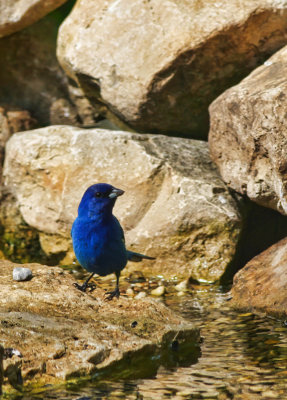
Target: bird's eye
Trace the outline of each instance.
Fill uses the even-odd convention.
[[[95,196],[98,198],[101,197],[101,193],[100,192],[96,192]]]

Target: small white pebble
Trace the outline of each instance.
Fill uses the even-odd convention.
[[[266,66],[270,66],[274,63],[272,61],[268,60],[264,62],[264,65]]]
[[[135,299],[140,299],[146,297],[146,293],[144,292],[139,292],[135,297]]]
[[[178,292],[185,291],[187,291],[188,281],[186,280],[184,281],[183,281],[176,285],[175,288]]]
[[[19,267],[15,267],[13,270],[13,280],[18,281],[24,281],[28,280],[32,278],[32,272],[29,268]]]
[[[129,296],[134,296],[134,292],[132,288],[128,288],[126,291],[126,295]]]
[[[177,296],[181,297],[182,296],[186,295],[186,292],[184,291],[179,291],[177,294]]]
[[[151,291],[151,295],[156,296],[162,296],[165,292],[166,290],[164,286],[159,286]]]

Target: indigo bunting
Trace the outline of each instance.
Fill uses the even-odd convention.
[[[116,286],[115,290],[111,292],[107,292],[109,300],[120,295],[119,286],[119,281],[120,273],[126,265],[128,260],[137,262],[143,259],[154,259],[154,258],[130,251],[126,249],[123,229],[117,219],[112,212],[117,197],[123,195],[124,191],[105,183],[99,183],[91,186],[87,189],[82,198],[78,208],[78,215],[73,224],[71,233],[74,251],[77,258],[81,266],[91,273],[87,280],[81,285],[77,283],[73,284],[81,291],[85,292],[91,279],[95,273],[101,276],[105,276],[112,273],[116,274]]]

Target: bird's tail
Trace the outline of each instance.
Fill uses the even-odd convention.
[[[143,260],[143,259],[154,260],[155,258],[156,257],[152,257],[148,256],[138,253],[127,250],[127,256],[129,261],[135,262],[139,262]]]

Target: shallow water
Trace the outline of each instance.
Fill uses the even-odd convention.
[[[227,294],[223,288],[216,286],[202,286],[185,296],[169,295],[164,298],[165,304],[200,327],[202,339],[201,348],[201,354],[197,362],[185,360],[179,365],[190,365],[186,366],[171,367],[161,366],[154,378],[145,379],[112,381],[97,379],[79,384],[69,384],[64,388],[56,388],[47,387],[33,393],[19,394],[13,399],[64,399],[70,400],[127,399],[258,399],[287,399],[287,328],[282,321],[270,318],[257,316],[249,313],[240,313],[231,309]]]

